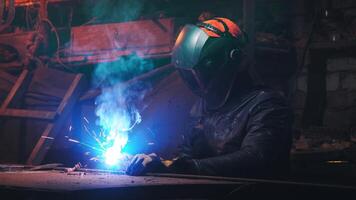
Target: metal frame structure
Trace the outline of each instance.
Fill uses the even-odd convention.
[[[84,78],[82,74],[77,74],[74,78],[71,84],[61,102],[56,111],[29,110],[25,109],[20,109],[16,108],[27,89],[33,73],[27,69],[24,69],[14,84],[7,97],[1,105],[0,110],[0,116],[3,117],[30,118],[48,121],[48,124],[42,134],[27,160],[27,164],[33,165],[40,164],[43,159],[49,148],[53,142],[52,140],[46,140],[41,136],[49,137],[53,137],[58,134],[58,132],[63,123],[68,116],[70,111],[74,107],[75,103],[79,98],[82,91],[84,87]],[[11,77],[11,80],[13,80],[12,75],[10,75],[5,72],[1,72],[2,77]]]

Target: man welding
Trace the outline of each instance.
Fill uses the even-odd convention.
[[[236,24],[227,18],[214,18],[195,25],[186,25],[179,34],[173,50],[172,62],[178,71],[181,77],[190,89],[201,98],[192,108],[191,113],[194,124],[190,132],[186,135],[178,157],[171,162],[163,161],[155,154],[146,155],[142,154],[136,155],[127,169],[127,175],[142,175],[148,172],[166,172],[204,175],[261,178],[274,178],[283,176],[288,172],[289,164],[289,155],[292,137],[291,130],[293,119],[291,110],[282,94],[265,87],[256,85],[251,77],[243,50],[245,39],[244,34]]]

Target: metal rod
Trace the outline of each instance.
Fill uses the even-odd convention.
[[[243,182],[264,183],[275,184],[296,185],[306,186],[317,187],[338,188],[341,189],[349,189],[356,190],[356,186],[353,186],[327,184],[312,183],[302,182],[287,181],[279,180],[255,179],[245,178],[220,177],[218,176],[207,176],[197,175],[177,174],[157,173],[148,173],[145,175],[149,176],[162,177],[178,178],[199,179],[219,180],[222,181]]]

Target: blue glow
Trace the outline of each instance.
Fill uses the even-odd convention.
[[[101,149],[103,150],[102,155],[98,156],[104,160],[106,165],[110,167],[114,167],[121,170],[123,161],[128,157],[123,151],[123,150],[127,144],[130,132],[134,127],[142,121],[141,115],[136,108],[132,105],[127,103],[127,99],[128,95],[123,92],[123,88],[119,84],[112,87],[102,89],[102,93],[96,100],[96,114],[98,117],[97,125],[98,124],[102,130],[100,137],[96,140],[99,144]]]
[[[105,134],[104,140],[103,142],[104,152],[102,157],[105,159],[105,163],[110,166],[120,165],[120,161],[124,158],[123,148],[124,148],[128,141],[128,136],[132,128],[137,124],[141,122],[141,116],[137,110],[130,112],[128,111],[134,108],[127,108],[124,101],[119,98],[124,98],[124,96],[116,96],[115,101],[109,101],[114,98],[110,95],[116,95],[120,92],[117,87],[115,92],[114,89],[108,89],[104,91],[109,93],[105,93],[99,98],[104,98],[107,100],[101,102],[101,104],[97,106],[96,112],[99,118],[99,124],[102,128]]]
[[[97,97],[95,102],[96,106],[95,113],[97,117],[96,125],[100,127],[101,130],[99,134],[92,134],[87,131],[89,135],[93,136],[95,140],[98,144],[101,151],[99,156],[107,166],[119,169],[123,166],[122,161],[127,158],[128,155],[123,151],[128,142],[129,136],[134,127],[142,121],[141,116],[134,102],[140,102],[143,98],[146,91],[145,85],[140,83],[135,83],[138,88],[133,87],[123,84],[123,80],[121,79],[125,74],[133,77],[153,69],[153,64],[149,61],[144,60],[135,54],[129,56],[123,57],[115,62],[109,63],[101,63],[96,66],[93,79],[96,86],[101,88],[101,94]]]

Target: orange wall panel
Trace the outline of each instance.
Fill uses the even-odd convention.
[[[18,6],[30,5],[36,2],[38,2],[38,0],[15,0],[15,5]]]

